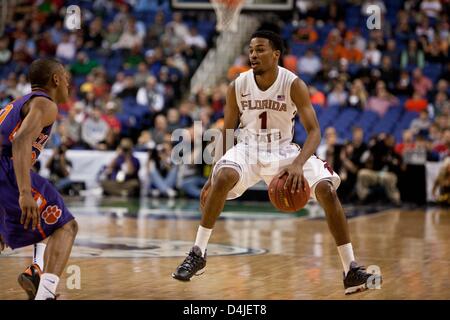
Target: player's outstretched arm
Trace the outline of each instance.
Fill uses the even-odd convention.
[[[39,223],[39,216],[37,205],[32,196],[31,191],[31,180],[30,173],[32,162],[32,145],[38,138],[43,128],[51,124],[56,120],[57,112],[57,108],[56,104],[45,98],[37,97],[30,101],[28,111],[19,129],[14,136],[12,143],[13,164],[19,192],[20,193],[19,202],[22,212],[21,222],[26,230],[31,219],[32,223],[33,231]]]

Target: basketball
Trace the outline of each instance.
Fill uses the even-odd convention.
[[[277,176],[273,178],[269,186],[268,191],[270,200],[274,207],[275,207],[282,212],[292,213],[297,211],[304,207],[307,203],[309,199],[310,195],[310,188],[308,183],[306,179],[303,180],[305,184],[304,186],[305,188],[300,190],[299,192],[291,193],[290,188],[284,190],[284,185],[288,176],[287,173],[281,177]]]

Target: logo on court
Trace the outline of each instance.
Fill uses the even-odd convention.
[[[66,9],[66,13],[64,21],[64,25],[68,30],[73,31],[81,28],[81,11],[79,6],[75,5],[71,5]]]
[[[62,211],[58,208],[59,207],[55,205],[53,206],[49,206],[43,211],[41,216],[44,220],[46,224],[51,225],[55,224],[59,219],[61,217]]]
[[[192,241],[171,240],[163,239],[149,239],[143,238],[121,237],[87,236],[80,235],[76,238],[71,255],[72,258],[149,258],[172,257],[185,257],[192,247]],[[208,256],[250,255],[257,255],[267,253],[266,249],[240,247],[212,243],[208,245]],[[78,286],[80,277],[80,270],[75,267],[66,269],[68,273],[73,275],[70,281],[75,289]],[[29,257],[29,252],[25,249],[21,248],[8,253],[4,256],[15,257]]]

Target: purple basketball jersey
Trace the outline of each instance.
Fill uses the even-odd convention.
[[[41,226],[35,230],[31,230],[31,226],[26,231],[20,221],[21,213],[21,209],[18,202],[19,193],[12,158],[12,142],[15,134],[20,127],[23,121],[21,111],[24,105],[33,97],[40,96],[50,99],[48,95],[43,92],[35,91],[12,102],[0,111],[0,193],[1,197],[0,206],[0,233],[5,243],[13,249],[33,244],[41,241],[52,234],[56,230],[74,218],[65,206],[61,196],[50,182],[34,172],[30,171],[31,181],[31,192],[39,208]],[[52,125],[44,128],[39,136],[32,146],[32,157],[33,163],[38,158],[46,143],[51,131]]]

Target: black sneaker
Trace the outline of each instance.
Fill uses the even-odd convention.
[[[172,275],[176,279],[183,281],[189,281],[191,277],[195,275],[199,275],[203,274],[206,263],[206,252],[203,258],[201,250],[198,246],[194,246],[191,250],[188,255],[180,266],[176,270]]]
[[[375,284],[373,287],[368,286],[369,282],[374,283],[372,282],[377,282],[381,283],[381,275],[376,275],[369,273],[367,273],[365,267],[356,265],[358,264],[354,260],[350,265],[350,269],[346,275],[344,274],[344,281],[345,294],[350,294],[358,292],[364,291],[371,288],[375,288]],[[374,276],[373,279],[368,279],[372,276]]]
[[[25,271],[19,275],[18,280],[19,285],[23,288],[26,293],[27,293],[29,300],[34,300],[35,297],[39,286],[40,280],[41,271],[39,266],[36,264],[31,264]]]

